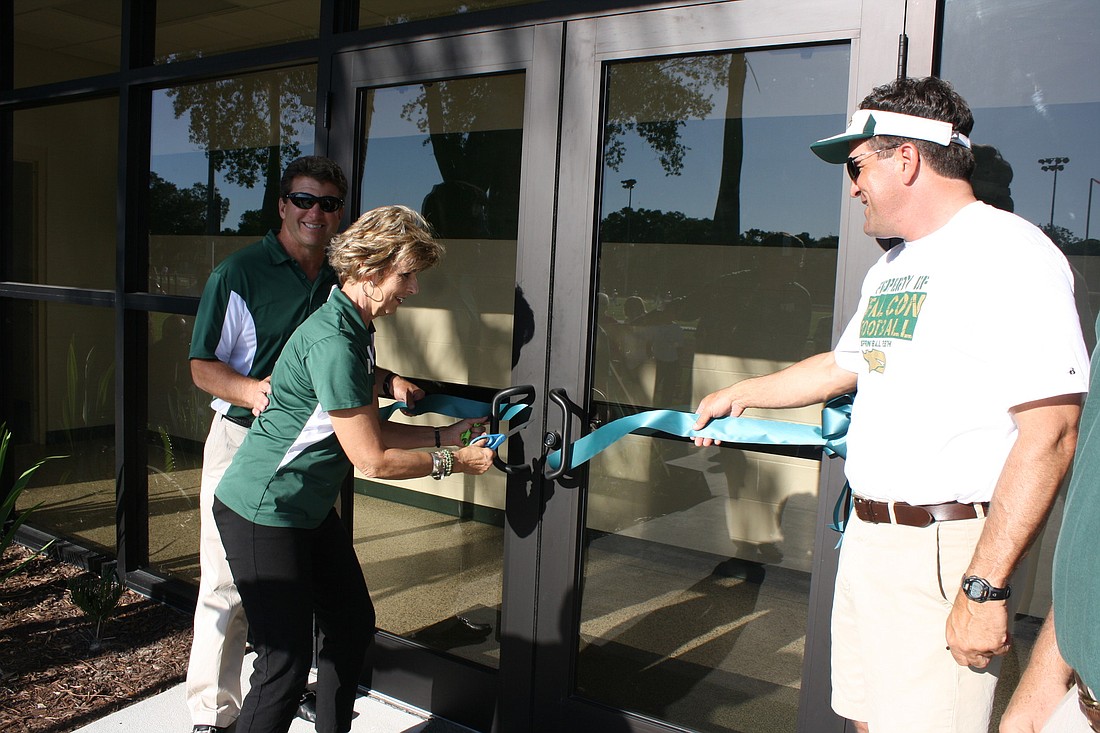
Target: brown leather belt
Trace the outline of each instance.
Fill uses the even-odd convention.
[[[969,504],[951,502],[929,505],[912,505],[902,502],[885,502],[870,500],[855,495],[854,500],[854,511],[861,520],[871,523],[893,523],[901,525],[917,527],[926,527],[936,522],[972,519],[986,516],[989,506],[988,502]]]
[[[1100,703],[1095,698],[1091,690],[1083,681],[1077,672],[1074,670],[1073,675],[1078,691],[1079,706],[1091,729],[1100,733]]]

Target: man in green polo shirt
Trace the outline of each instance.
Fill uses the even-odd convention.
[[[1095,549],[1100,531],[1100,369],[1091,369],[1091,383],[1080,421],[1078,445],[1053,562],[1053,605],[1033,648],[1028,666],[1001,721],[1000,733],[1086,733],[1100,730],[1100,704],[1096,701],[1100,688],[1100,553]]]
[[[295,329],[326,301],[338,278],[326,260],[326,248],[339,226],[348,184],[338,164],[321,156],[307,156],[293,161],[282,175],[279,205],[281,229],[230,255],[212,270],[200,301],[189,355],[193,381],[199,388],[213,395],[214,418],[205,446],[200,492],[200,580],[186,690],[194,733],[210,733],[229,727],[239,715],[241,701],[240,678],[247,635],[247,623],[212,513],[214,491],[248,431],[254,417],[268,407],[270,375],[281,350]],[[381,369],[378,383],[389,387],[383,391],[410,404],[424,395],[422,389]]]

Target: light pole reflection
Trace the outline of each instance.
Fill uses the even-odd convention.
[[[1093,184],[1100,184],[1100,180],[1094,178],[1090,178],[1089,187],[1087,209],[1086,219],[1085,240],[1089,239],[1089,230],[1091,214],[1092,192]]]
[[[1059,171],[1064,170],[1065,166],[1071,160],[1067,157],[1053,157],[1053,158],[1038,159],[1042,171],[1053,171],[1054,175],[1049,227],[1053,233],[1053,226],[1055,202],[1057,182],[1057,175]]]
[[[626,241],[631,242],[630,233],[632,213],[632,193],[633,189],[637,183],[636,179],[630,178],[621,181],[622,187],[628,191],[628,199],[626,219]]]

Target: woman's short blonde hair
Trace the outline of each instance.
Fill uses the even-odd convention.
[[[328,260],[341,281],[362,281],[377,273],[381,273],[398,264],[412,272],[420,272],[438,263],[444,252],[443,246],[434,239],[430,225],[419,213],[403,205],[390,205],[376,208],[363,214],[346,230],[332,239],[328,249]]]

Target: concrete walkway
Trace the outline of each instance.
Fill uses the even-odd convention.
[[[190,733],[192,725],[185,701],[184,687],[182,683],[160,694],[147,698],[79,729],[75,733]],[[464,727],[435,717],[426,712],[374,693],[359,696],[355,705],[355,714],[351,729],[351,733],[475,733]],[[314,730],[314,725],[296,717],[289,729],[290,733],[309,733]],[[244,665],[245,670],[251,672],[253,655],[248,655]],[[247,674],[243,674],[243,689],[247,691]]]

